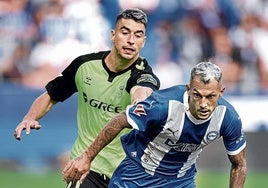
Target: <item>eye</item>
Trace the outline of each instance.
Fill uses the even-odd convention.
[[[215,95],[209,95],[208,98],[211,99],[215,98]]]
[[[193,96],[196,98],[200,98],[201,97],[200,94],[196,93],[193,93]]]
[[[122,34],[124,35],[128,35],[130,32],[126,30],[122,30]]]
[[[143,37],[143,33],[136,33],[135,36],[137,38],[142,38]]]

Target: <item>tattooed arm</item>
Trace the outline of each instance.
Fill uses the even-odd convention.
[[[122,129],[126,128],[130,128],[132,127],[128,124],[125,112],[121,112],[109,121],[105,128],[100,132],[98,136],[95,140],[85,152],[80,156],[76,158],[69,162],[62,172],[63,174],[64,180],[68,183],[71,181],[75,181],[75,182],[79,180],[81,184],[89,173],[90,169],[90,165],[93,160],[102,149],[108,144],[119,134]]]
[[[232,188],[243,188],[246,177],[247,170],[245,153],[246,153],[244,148],[239,154],[235,155],[228,155],[230,161],[232,165],[230,175],[230,183],[229,187]]]

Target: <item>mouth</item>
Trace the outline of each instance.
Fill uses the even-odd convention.
[[[209,116],[210,115],[210,111],[208,110],[199,110],[199,114],[202,116]]]
[[[123,47],[123,49],[126,54],[130,54],[136,51],[135,50],[134,48],[127,47]]]

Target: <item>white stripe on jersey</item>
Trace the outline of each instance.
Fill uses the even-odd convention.
[[[169,107],[167,121],[162,132],[152,141],[148,144],[148,147],[144,150],[144,154],[141,158],[142,165],[145,169],[148,174],[154,175],[156,169],[159,165],[160,161],[163,159],[164,155],[170,151],[172,147],[166,145],[165,143],[167,139],[168,138],[174,142],[175,143],[179,140],[182,130],[185,117],[185,107],[182,103],[175,101],[170,100],[169,103]],[[152,150],[153,147],[153,152]]]
[[[204,137],[201,144],[201,147],[203,147],[209,144],[213,141],[219,138],[220,136],[220,130],[224,116],[226,111],[226,107],[224,106],[217,106],[213,112],[211,116],[211,120]]]

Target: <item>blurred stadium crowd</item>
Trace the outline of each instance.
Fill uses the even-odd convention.
[[[47,82],[56,76],[76,57],[83,54],[96,51],[110,49],[110,34],[116,15],[120,9],[130,7],[138,7],[147,12],[149,19],[147,31],[147,41],[141,55],[146,57],[149,62],[155,69],[162,82],[162,88],[175,84],[188,82],[189,70],[192,65],[201,61],[210,60],[222,67],[227,94],[234,95],[268,95],[268,0],[131,0],[5,0],[0,0],[0,83],[14,83],[35,89],[42,89]]]

